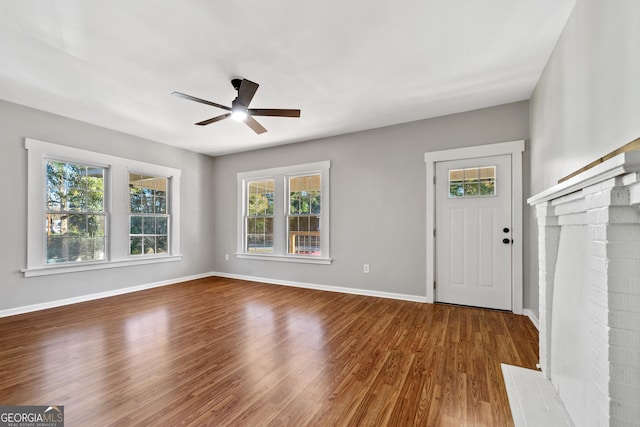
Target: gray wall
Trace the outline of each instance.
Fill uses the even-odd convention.
[[[531,196],[554,185],[563,177],[640,136],[640,0],[578,0],[570,18],[534,92],[530,102],[531,147]],[[529,240],[529,259],[525,265],[537,266],[535,233],[537,229],[534,216],[530,208],[530,231],[533,238]],[[537,270],[530,269],[524,279],[531,283],[537,283]],[[537,300],[537,287],[531,286],[529,300]]]
[[[0,247],[0,310],[57,300],[189,276],[211,271],[211,260],[214,254],[211,242],[214,232],[210,214],[215,205],[211,195],[213,158],[171,147],[7,102],[0,101],[0,192],[4,197],[0,213],[1,234],[3,243]],[[182,205],[181,232],[183,260],[177,262],[26,278],[18,271],[26,266],[27,152],[24,147],[25,137],[182,169],[181,188]]]
[[[213,266],[215,271],[241,275],[420,296],[426,296],[426,233],[426,182],[424,152],[523,139],[528,139],[528,105],[526,101],[491,108],[296,144],[214,158],[213,194],[217,202],[214,208],[214,227],[215,241]],[[236,172],[319,161],[331,160],[331,255],[334,260],[333,265],[315,265],[236,259],[232,255],[236,250]],[[371,274],[362,274],[363,263],[370,263]],[[230,254],[230,261],[224,261],[224,254]]]

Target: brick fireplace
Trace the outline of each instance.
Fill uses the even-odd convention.
[[[554,386],[575,424],[581,426],[640,425],[640,151],[620,154],[564,182],[530,198],[527,202],[536,209],[538,225],[540,368]]]

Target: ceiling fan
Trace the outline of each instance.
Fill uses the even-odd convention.
[[[259,86],[258,84],[246,79],[232,79],[231,84],[238,93],[237,97],[233,100],[230,107],[195,97],[179,92],[174,92],[171,94],[185,99],[216,107],[229,112],[194,124],[196,125],[203,126],[223,120],[229,117],[245,122],[256,134],[262,134],[268,130],[252,117],[255,116],[300,117],[300,109],[274,109],[248,108],[249,104],[254,96]]]

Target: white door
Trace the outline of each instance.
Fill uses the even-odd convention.
[[[436,162],[436,199],[435,238],[436,276],[435,299],[440,302],[507,310],[512,310],[512,253],[511,224],[512,212],[511,155]]]

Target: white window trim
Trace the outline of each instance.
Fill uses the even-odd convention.
[[[331,264],[329,227],[330,223],[330,209],[329,180],[330,160],[312,163],[243,172],[237,173],[237,251],[234,256],[239,259],[247,259],[284,262],[320,264]],[[286,247],[287,238],[285,221],[287,205],[286,188],[286,181],[291,176],[299,176],[303,174],[321,174],[321,212],[320,216],[321,242],[321,256],[288,254]],[[275,186],[274,205],[274,254],[261,254],[248,253],[244,251],[244,217],[246,198],[246,182],[269,178],[274,179]]]
[[[66,273],[174,261],[182,259],[180,251],[180,184],[181,170],[173,168],[41,141],[25,137],[25,147],[28,153],[27,184],[27,266],[20,271],[27,277]],[[106,260],[100,261],[47,265],[45,258],[46,243],[43,229],[46,200],[46,160],[56,160],[79,163],[89,163],[107,168],[105,187],[107,191],[105,203],[105,211],[108,217],[107,223],[108,237]],[[162,255],[129,255],[129,208],[128,175],[129,171],[153,174],[170,178],[170,208],[171,216],[170,227],[171,233],[169,253]]]

